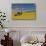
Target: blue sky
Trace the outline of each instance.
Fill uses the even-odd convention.
[[[22,8],[22,11],[36,11],[36,5],[34,4],[12,4],[12,10],[17,11],[21,11]]]

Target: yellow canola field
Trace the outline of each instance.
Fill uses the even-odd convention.
[[[36,18],[36,12],[22,12],[22,15],[15,16],[16,12],[12,12],[12,17],[11,15],[12,20],[35,20]]]

